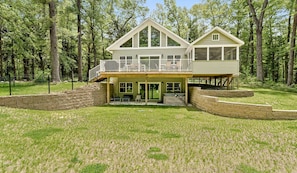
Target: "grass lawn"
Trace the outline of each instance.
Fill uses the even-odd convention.
[[[0,112],[0,172],[96,172],[141,172],[185,172],[189,173],[204,172],[297,172],[297,121],[272,121],[235,119],[215,116],[189,107],[156,107],[144,106],[140,107],[124,106],[104,106],[86,108],[75,110],[49,112],[45,111],[25,110],[5,108],[1,107]]]
[[[250,103],[257,104],[267,104],[272,105],[273,109],[290,110],[297,110],[297,106],[296,102],[297,98],[297,93],[291,92],[279,91],[270,89],[258,88],[251,88],[253,89],[247,88],[241,88],[244,89],[254,90],[254,95],[253,97],[233,98],[219,98],[219,100],[222,100],[236,102]]]
[[[12,95],[19,95],[38,94],[47,94],[48,92],[48,84],[46,83],[42,83],[24,82],[20,82],[16,81],[14,85],[12,82]],[[73,89],[72,88],[72,83],[70,82],[62,82],[58,84],[51,84],[50,88],[50,92],[52,93],[56,92],[60,92]],[[9,96],[9,86],[8,82],[0,82],[0,96]],[[83,82],[75,82],[73,86],[76,88],[77,88],[87,84]]]

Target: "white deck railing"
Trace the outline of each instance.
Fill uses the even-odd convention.
[[[101,74],[99,73],[101,72],[187,72],[192,71],[192,61],[186,60],[181,60],[155,59],[142,59],[138,60],[100,60],[100,65],[97,66],[89,71],[89,80],[91,80]]]
[[[90,81],[99,75],[100,69],[100,65],[97,65],[97,66],[89,70],[89,81]]]

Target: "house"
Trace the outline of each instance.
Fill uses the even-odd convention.
[[[189,79],[198,78],[211,78],[218,79],[221,86],[225,78],[228,86],[231,79],[239,75],[239,47],[244,44],[241,40],[220,28],[216,27],[201,37],[190,44],[186,41],[166,28],[150,19],[148,19],[126,34],[107,48],[108,51],[112,53],[112,60],[101,60],[99,65],[89,71],[89,81],[101,81],[106,80],[107,84],[107,103],[112,99],[126,101],[133,100],[146,102],[162,102],[166,103],[183,101],[186,105],[188,101],[188,85]]]

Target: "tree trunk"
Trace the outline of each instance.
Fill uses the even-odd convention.
[[[60,68],[58,52],[57,38],[56,29],[56,4],[55,0],[51,0],[49,3],[49,7],[50,25],[50,38],[51,50],[50,54],[51,58],[51,71],[52,81],[55,83],[57,83],[61,81],[60,78],[59,70]]]
[[[23,71],[24,69],[23,74],[23,79],[29,81],[30,80],[29,77],[29,60],[27,58],[23,57]]]
[[[82,35],[81,32],[81,0],[77,0],[77,22],[78,38],[78,81],[82,81],[83,80],[82,77],[82,50],[81,35]]]
[[[254,73],[254,25],[252,20],[252,16],[250,12],[249,14],[250,20],[250,31],[249,40],[249,44],[250,50],[249,48],[250,54],[250,73],[253,77]]]
[[[3,43],[2,42],[2,27],[0,24],[0,78],[4,77],[3,76],[3,62],[2,47]]]
[[[252,0],[248,0],[249,7],[253,17],[254,21],[256,25],[256,30],[257,42],[256,46],[257,58],[257,78],[258,80],[263,82],[264,80],[263,70],[262,53],[262,36],[263,26],[263,22],[265,11],[266,8],[268,4],[268,0],[264,0],[262,6],[261,12],[258,18],[256,12],[256,11],[253,5]]]
[[[285,55],[284,65],[283,74],[284,79],[284,83],[287,83],[288,79],[288,63],[289,55],[288,51]],[[287,34],[287,44],[291,43],[290,42],[291,26],[291,17],[293,9],[294,8],[290,8],[289,18],[288,19]],[[293,0],[292,2],[292,7],[293,5]]]
[[[95,33],[93,24],[92,22],[91,26],[92,24],[91,29],[92,40],[92,44],[94,59],[94,67],[96,67],[98,63],[97,60],[97,56],[96,45],[95,41],[96,37],[94,31]]]
[[[87,56],[88,54],[87,59],[87,64],[88,72],[91,68],[91,45],[92,44],[88,43],[87,47],[88,49],[88,51]]]
[[[33,76],[30,78],[34,80],[35,78],[35,61],[33,57],[31,60],[31,75]]]
[[[17,79],[16,67],[15,60],[15,56],[13,46],[14,48],[14,41],[12,40],[11,55],[11,70],[12,68],[14,78]]]
[[[293,84],[293,76],[294,64],[295,50],[294,52],[295,46],[296,35],[297,21],[297,0],[295,2],[295,10],[293,23],[292,30],[290,45],[289,61],[288,64],[288,76],[287,85],[289,86]]]

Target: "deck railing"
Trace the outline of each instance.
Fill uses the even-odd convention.
[[[171,72],[182,71],[182,72],[186,71],[190,71],[192,70],[191,61],[185,60],[176,60],[176,61],[164,59],[150,59],[152,60],[146,59],[141,59],[139,60],[126,60],[128,61],[120,60],[101,60],[100,63],[100,71],[103,72],[158,72],[156,71],[163,72]]]
[[[97,66],[89,71],[89,80],[91,80],[96,77],[100,75],[100,72],[188,72],[192,71],[192,61],[186,60],[158,59],[147,59],[133,60],[129,59],[127,60],[100,60],[100,65]]]
[[[100,69],[100,65],[97,65],[97,66],[89,70],[89,81],[90,81],[99,75]]]

